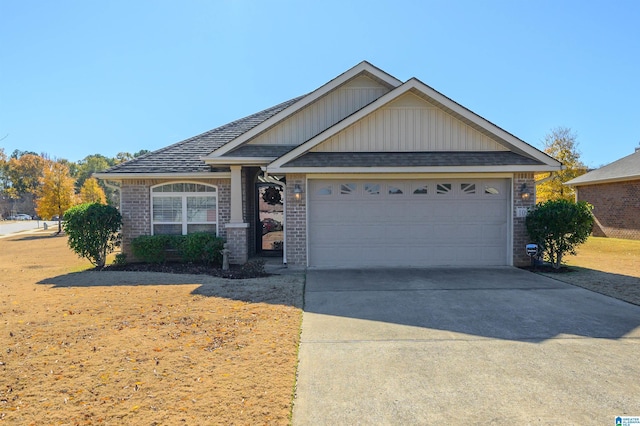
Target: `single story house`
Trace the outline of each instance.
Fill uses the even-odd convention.
[[[535,204],[534,173],[561,170],[561,163],[413,77],[405,82],[364,61],[311,92],[98,173],[95,177],[119,183],[121,195],[123,250],[129,254],[131,240],[141,235],[211,231],[227,240],[232,263],[243,263],[255,255],[278,255],[289,267],[389,267],[521,265],[530,262],[524,250],[528,240],[524,222],[527,210]]]
[[[580,176],[565,183],[575,189],[577,201],[585,201],[594,206],[593,213],[595,220],[593,236],[640,240],[640,148],[636,148],[635,152],[614,162]]]

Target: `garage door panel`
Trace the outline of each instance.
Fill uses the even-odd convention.
[[[354,180],[349,181],[353,190],[347,195],[338,192],[343,182],[335,180],[309,180],[309,266],[342,267],[463,265],[503,265],[507,263],[508,217],[508,180],[448,180],[440,182],[436,180],[376,181],[359,182]],[[379,187],[379,192],[372,195],[366,188]],[[318,189],[332,187],[331,195]],[[437,194],[439,188],[445,194]],[[401,188],[402,194],[396,192]]]

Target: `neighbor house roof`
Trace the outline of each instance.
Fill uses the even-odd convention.
[[[640,179],[640,150],[637,150],[636,152],[600,168],[589,172],[565,183],[570,186],[579,186],[584,185]]]
[[[211,172],[212,168],[204,162],[201,158],[260,124],[296,102],[304,96],[300,96],[259,112],[182,141],[115,166],[101,173],[94,174],[98,177],[106,179],[114,179],[120,175],[166,173],[188,173]]]

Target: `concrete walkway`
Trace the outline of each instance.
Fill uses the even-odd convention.
[[[371,271],[308,271],[300,353],[299,375],[293,413],[293,425],[468,424],[613,424],[617,415],[640,415],[640,307],[515,268],[488,269],[375,270]]]

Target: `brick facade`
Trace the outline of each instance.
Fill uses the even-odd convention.
[[[255,204],[253,190],[256,170],[243,170],[243,211],[245,226],[226,227],[230,220],[230,179],[210,179],[197,181],[218,186],[218,235],[226,239],[230,250],[230,262],[236,264],[245,263],[250,256],[255,253]],[[295,268],[305,268],[307,264],[307,229],[306,174],[291,174],[287,176],[285,217],[286,215],[286,258],[288,266]],[[131,180],[123,182],[122,191],[121,207],[123,214],[123,252],[131,256],[131,241],[138,236],[151,234],[150,188],[155,185],[170,182],[170,180]],[[535,189],[533,173],[516,173],[513,180],[514,205],[513,210],[513,266],[529,265],[530,259],[525,252],[525,245],[530,242],[526,230],[524,217],[517,217],[518,207],[532,208],[535,204]],[[637,224],[635,235],[631,230],[623,229],[626,233],[620,233],[621,225],[616,228],[609,225],[600,228],[610,231],[608,236],[613,232],[620,238],[640,238],[640,225],[637,212],[640,207],[640,181],[633,185],[624,188],[624,194],[618,193],[619,199],[630,204],[629,214],[623,215],[627,224]],[[527,200],[522,200],[520,193],[523,182],[533,195]],[[297,184],[304,191],[298,201],[295,196],[294,189]],[[581,187],[579,192],[581,196],[590,194]],[[635,196],[635,205],[629,201]],[[635,207],[636,215],[631,214]],[[608,218],[605,223],[611,223]]]
[[[286,221],[286,258],[288,266],[294,268],[305,268],[307,265],[306,217],[307,213],[306,192],[306,175],[302,174],[287,174],[286,199],[286,209],[285,213]],[[299,185],[303,192],[297,201],[294,191],[296,185]]]
[[[124,180],[121,187],[121,203],[120,208],[123,216],[122,237],[122,252],[131,258],[131,241],[140,235],[151,235],[151,187],[159,184],[171,182],[181,182],[165,179],[142,179],[138,180]],[[230,221],[230,179],[199,179],[197,180],[189,180],[189,182],[198,182],[217,186],[218,192],[218,236],[226,238],[225,224]]]
[[[594,206],[593,213],[595,220],[593,236],[640,240],[640,180],[577,186],[577,200],[587,202]]]
[[[533,173],[515,173],[513,179],[513,192],[514,196],[513,211],[513,266],[525,266],[530,264],[531,260],[525,250],[526,244],[531,243],[527,232],[525,223],[526,217],[517,217],[518,208],[532,208],[535,204],[535,186]],[[531,194],[528,200],[523,200],[521,196],[521,188],[524,183]]]

